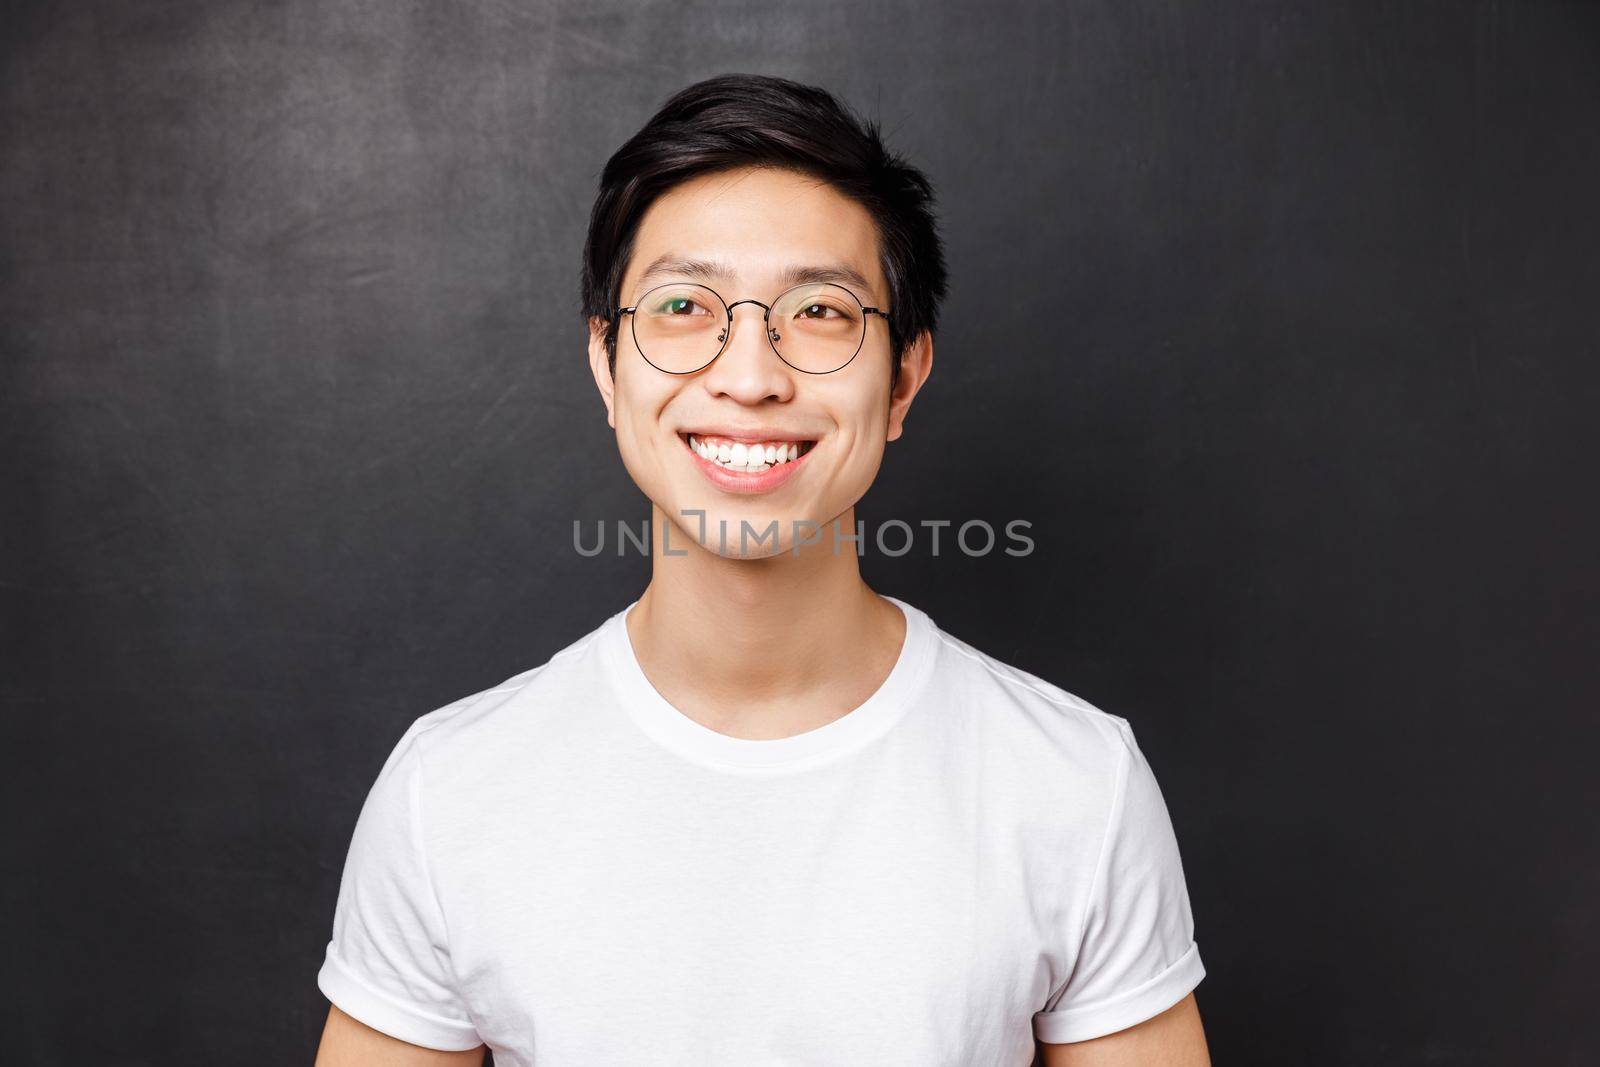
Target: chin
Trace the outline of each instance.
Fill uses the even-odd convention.
[[[726,558],[755,559],[773,557],[791,550],[797,527],[802,534],[809,533],[808,519],[751,508],[730,508],[711,501],[700,501],[675,505],[675,510],[666,512],[667,518],[679,528],[674,533],[673,547],[680,543],[675,539],[681,534],[691,541],[699,541],[708,551]],[[741,531],[745,541],[741,550]]]

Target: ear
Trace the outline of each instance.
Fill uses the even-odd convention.
[[[931,333],[923,330],[906,349],[901,358],[899,376],[890,397],[886,441],[896,441],[902,434],[904,421],[914,397],[931,373],[933,350]]]
[[[608,424],[612,429],[616,428],[614,405],[614,381],[607,355],[605,339],[609,324],[605,319],[592,316],[589,320],[589,334],[588,351],[591,370],[606,408]]]

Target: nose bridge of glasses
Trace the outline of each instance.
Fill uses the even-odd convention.
[[[752,304],[762,309],[762,316],[764,321],[770,316],[771,306],[760,301],[750,298],[746,298],[726,305],[726,309],[730,319],[731,320],[734,309],[743,304]]]
[[[771,335],[770,318],[771,306],[753,298],[746,298],[725,305],[729,322],[726,330],[719,339],[725,347],[730,341],[734,318],[733,311],[742,304],[752,304],[761,309],[762,313],[761,317],[763,324],[762,332],[768,344],[773,345],[773,339]]]

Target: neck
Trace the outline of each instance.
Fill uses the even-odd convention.
[[[642,668],[665,698],[691,718],[727,734],[758,737],[790,736],[847,713],[873,692],[894,665],[904,636],[899,609],[874,593],[861,578],[855,544],[841,538],[856,531],[853,506],[837,519],[841,540],[835,552],[833,523],[824,524],[818,543],[760,559],[727,558],[702,546],[674,526],[664,546],[667,516],[652,504],[652,578],[626,622]],[[706,539],[716,545],[714,531]]]

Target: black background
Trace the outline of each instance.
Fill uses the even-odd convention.
[[[1580,1064],[1597,1049],[1596,607],[1600,127],[1600,10],[1590,5],[1486,3],[636,4],[244,2],[7,4],[0,33],[0,282],[4,757],[5,1059],[26,1064],[309,1063],[328,1005],[315,986],[349,834],[379,765],[415,716],[540,663],[642,590],[646,561],[573,552],[571,522],[643,518],[585,362],[576,280],[586,217],[602,162],[677,87],[731,69],[822,83],[871,116],[938,186],[953,283],[931,378],[860,516],[1033,522],[1034,555],[866,557],[868,581],[923,608],[947,631],[1131,720],[1161,781],[1180,836],[1207,976],[1197,993],[1218,1064]]]

